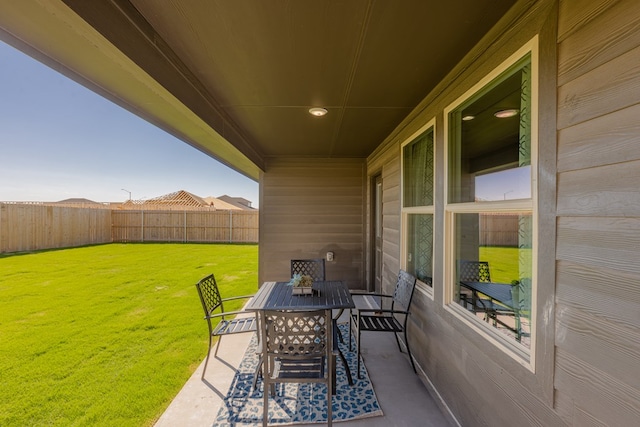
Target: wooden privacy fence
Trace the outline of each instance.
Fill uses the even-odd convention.
[[[259,235],[258,211],[164,210],[115,210],[108,207],[74,207],[29,203],[0,203],[0,253],[15,252],[116,242],[174,242],[197,243],[258,243]],[[480,215],[479,229],[481,246],[518,246],[518,215]]]
[[[481,214],[479,217],[479,246],[493,246],[518,247],[519,243],[519,216],[516,214]]]
[[[112,212],[112,242],[217,242],[240,243],[258,243],[258,211],[208,211],[190,210],[178,211],[174,210],[160,211],[148,211],[121,210]]]
[[[171,210],[167,211],[114,210],[107,207],[86,207],[80,208],[31,203],[0,203],[0,253],[5,253],[68,247],[115,242],[171,242],[200,243],[258,243],[258,211]]]
[[[99,209],[65,207],[37,204],[0,203],[0,253],[25,251],[78,246],[111,242],[111,209]]]

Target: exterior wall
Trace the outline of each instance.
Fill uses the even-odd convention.
[[[556,410],[569,425],[636,425],[640,419],[640,249],[640,78],[640,2],[632,0],[612,1],[573,1],[561,2],[558,30],[558,202],[556,309],[556,362],[554,380]]]
[[[382,204],[383,225],[382,240],[383,251],[382,260],[382,291],[387,294],[393,291],[400,266],[400,225],[401,221],[400,208],[400,167],[399,146],[395,146],[384,152],[376,158],[369,161],[368,172],[370,176],[381,175],[383,191]],[[374,190],[370,187],[368,195]],[[370,215],[367,221],[371,221]]]
[[[640,3],[633,1],[542,0],[519,2],[510,12],[367,160],[367,175],[382,174],[384,192],[384,288],[389,291],[400,264],[400,144],[428,120],[436,118],[436,182],[444,182],[444,160],[443,109],[537,34],[540,42],[538,205],[537,328],[533,372],[452,314],[444,305],[444,187],[436,184],[434,226],[434,298],[418,290],[413,306],[409,340],[426,384],[436,392],[444,407],[461,425],[542,425],[546,426],[635,425],[640,417],[640,297],[638,255],[640,236],[640,201],[637,190],[640,186],[640,128],[636,120],[640,112]]]
[[[364,159],[302,159],[269,160],[260,182],[260,215],[259,282],[290,280],[290,259],[324,258],[329,250],[335,253],[334,261],[326,261],[326,275],[328,280],[337,279],[344,280],[351,289],[363,289],[365,285],[364,263],[365,251],[364,206],[366,182],[365,163]]]

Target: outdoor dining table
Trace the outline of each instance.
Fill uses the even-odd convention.
[[[472,304],[474,308],[476,305],[476,300],[479,299],[481,294],[513,311],[516,324],[514,331],[517,335],[517,339],[520,339],[521,332],[520,328],[519,307],[517,300],[514,296],[514,285],[503,283],[487,282],[465,281],[460,281],[460,285],[472,291]],[[514,298],[516,302],[514,303]]]
[[[485,282],[465,281],[461,281],[460,284],[466,288],[472,291],[474,298],[478,298],[478,293],[485,295],[491,299],[511,309],[515,309],[516,308],[513,303],[512,290],[512,285],[504,283]]]
[[[355,304],[348,288],[342,281],[315,281],[313,285],[313,294],[293,294],[293,287],[287,282],[265,282],[246,306],[245,310],[258,312],[269,310],[292,311],[329,310],[355,309]],[[350,370],[344,355],[338,346],[337,350],[344,364],[349,384],[354,385]],[[331,316],[332,320],[331,330],[336,330],[337,326],[335,317]]]

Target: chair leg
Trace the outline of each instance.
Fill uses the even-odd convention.
[[[328,392],[327,395],[327,426],[331,427],[332,425],[332,393],[330,389],[334,388],[335,384],[332,384],[332,387],[327,387]]]
[[[345,368],[345,370],[347,377],[349,385],[352,386],[354,385],[352,375],[346,358],[343,353],[340,351],[338,352]],[[334,365],[335,367],[335,363],[334,361]]]
[[[327,373],[327,377],[328,381],[327,386],[327,425],[332,427],[332,397],[335,393],[335,386],[336,358],[335,354],[331,354],[327,361],[327,368],[329,369],[329,373]]]
[[[408,339],[407,335],[407,331],[405,327],[404,333],[404,337],[408,355],[410,361],[413,369],[415,374],[416,372],[417,374],[417,370],[413,359],[411,353]]]
[[[269,392],[267,388],[267,383],[263,381],[263,427],[264,427],[268,426],[268,422],[269,402],[268,404],[269,396]]]
[[[204,379],[205,374],[208,363],[210,356],[212,345],[212,337],[210,333],[209,338],[209,345],[207,354],[204,365],[202,373],[201,379]],[[217,347],[216,350],[217,352]]]
[[[349,313],[349,340],[348,345],[349,351],[353,351],[352,348],[352,344],[353,324],[352,315],[352,311],[350,308]]]
[[[361,332],[358,324],[357,328],[356,343],[357,353],[356,351],[357,363],[357,375],[358,379],[361,379],[360,364],[360,352]],[[358,318],[358,322],[359,324],[359,320]]]
[[[336,352],[338,353],[341,359],[346,372],[347,378],[350,386],[353,386],[353,381],[349,366],[347,362],[346,358],[343,353],[339,348],[338,341],[343,344],[345,343],[341,338],[341,336],[338,325],[334,317],[332,327],[333,325],[333,334],[334,338],[333,341],[334,349],[334,353],[333,357],[334,367],[336,366]],[[335,391],[335,370],[334,368],[334,393]]]
[[[222,335],[218,336],[218,340],[217,341],[215,350],[214,355],[214,357],[217,357],[217,353],[219,348],[219,346],[222,336],[220,336]]]
[[[331,356],[333,365],[334,369],[330,372],[332,379],[331,394],[334,395],[336,394],[336,362],[337,362],[335,353]]]
[[[339,309],[335,317],[333,317],[333,322],[337,329],[337,324],[338,320],[343,313],[344,311],[344,309]],[[338,341],[342,344],[344,344],[344,339],[338,328],[337,331],[337,335]]]
[[[258,363],[255,370],[252,385],[252,389],[255,390],[257,389],[257,382],[259,377],[261,377],[262,371],[262,355],[258,355]]]
[[[398,337],[398,334],[396,333],[394,333],[394,336],[396,340],[399,350],[402,354],[403,351]]]

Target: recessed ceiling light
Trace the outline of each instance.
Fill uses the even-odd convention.
[[[328,111],[327,109],[319,107],[314,107],[309,109],[309,113],[315,116],[324,116]]]
[[[466,115],[462,117],[462,120],[465,121],[470,121],[476,118],[475,117],[474,115]]]
[[[494,116],[498,118],[508,118],[516,116],[519,112],[519,110],[517,109],[503,109],[505,110],[501,110],[494,113]]]

